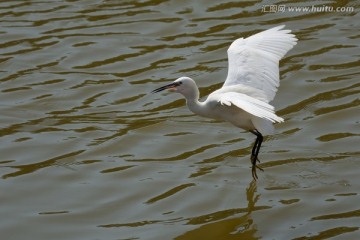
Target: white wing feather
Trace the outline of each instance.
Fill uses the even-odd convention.
[[[285,120],[274,113],[274,107],[265,102],[259,100],[249,96],[245,94],[233,92],[228,92],[226,93],[222,93],[218,101],[223,105],[229,106],[234,105],[255,116],[261,118],[266,119],[274,123],[275,122],[282,122]]]
[[[223,86],[242,85],[249,86],[263,91],[267,98],[268,102],[274,99],[279,83],[279,61],[297,42],[295,35],[290,34],[291,30],[282,30],[285,25],[281,25],[256,34],[245,39],[241,38],[234,41],[230,46],[228,50],[228,74],[225,82]]]

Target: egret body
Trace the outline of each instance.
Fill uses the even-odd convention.
[[[238,127],[247,130],[257,136],[251,153],[252,175],[255,180],[258,178],[256,168],[262,170],[257,164],[260,149],[264,135],[270,135],[274,133],[273,123],[285,121],[284,119],[276,115],[274,107],[268,103],[274,99],[279,83],[279,61],[297,42],[297,38],[292,34],[290,30],[284,30],[284,25],[269,29],[251,36],[245,39],[241,37],[232,43],[227,51],[228,55],[228,74],[224,84],[221,88],[211,93],[204,102],[199,102],[199,90],[194,80],[188,77],[180,77],[173,82],[167,85],[154,90],[153,93],[159,92],[168,89],[182,94],[186,99],[186,104],[191,111],[199,116],[221,120],[229,122]]]

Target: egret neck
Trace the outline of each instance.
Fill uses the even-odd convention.
[[[179,91],[186,99],[186,103],[189,109],[189,110],[198,115],[205,117],[209,117],[206,110],[206,106],[205,102],[200,102],[199,99],[200,94],[197,86],[194,81],[194,85],[186,91]]]

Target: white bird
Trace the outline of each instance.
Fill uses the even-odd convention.
[[[188,77],[180,77],[173,82],[167,85],[154,90],[152,93],[156,93],[166,89],[180,93],[186,98],[186,103],[189,109],[194,113],[201,116],[214,119],[223,120],[231,123],[237,127],[247,130],[257,136],[251,153],[252,175],[255,181],[258,177],[256,171],[257,168],[263,171],[263,169],[256,165],[260,148],[263,140],[263,135],[270,135],[274,133],[273,123],[285,121],[284,119],[276,115],[273,106],[268,103],[274,99],[279,83],[279,61],[293,46],[297,44],[297,39],[294,34],[291,34],[291,30],[284,30],[285,25],[281,25],[261,32],[246,38],[239,38],[232,43],[227,51],[228,57],[228,73],[225,82],[221,88],[211,93],[204,102],[199,102],[199,90],[194,80]]]

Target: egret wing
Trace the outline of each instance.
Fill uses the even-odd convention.
[[[285,25],[281,25],[256,34],[245,39],[241,38],[234,41],[230,46],[227,52],[228,54],[228,74],[223,86],[239,85],[238,84],[249,86],[263,91],[267,97],[268,101],[273,100],[279,85],[279,61],[297,42],[295,35],[290,34],[291,30],[283,30]]]
[[[282,122],[285,120],[274,113],[274,107],[267,103],[259,100],[255,98],[249,96],[245,94],[233,92],[227,92],[229,93],[224,93],[220,96],[218,101],[223,105],[229,106],[234,105],[239,108],[257,117],[269,120],[274,123],[275,122]]]

